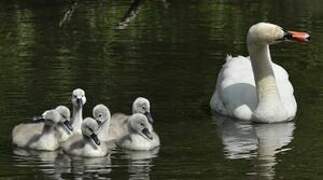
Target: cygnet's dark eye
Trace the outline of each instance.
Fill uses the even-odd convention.
[[[102,114],[99,114],[99,117],[102,117]]]
[[[139,124],[143,127],[144,127],[144,124],[142,123]]]

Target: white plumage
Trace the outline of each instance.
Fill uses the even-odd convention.
[[[250,57],[237,56],[237,57],[227,56],[226,61],[218,75],[215,91],[210,101],[210,106],[212,110],[224,115],[247,121],[252,121],[266,123],[272,123],[292,120],[295,116],[297,108],[293,87],[289,79],[287,71],[282,67],[272,62],[270,54],[269,45],[286,40],[290,41],[305,42],[309,40],[309,36],[307,33],[291,31],[286,31],[276,25],[268,23],[259,23],[252,26],[248,31],[247,40],[248,49]]]

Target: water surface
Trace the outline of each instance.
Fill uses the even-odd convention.
[[[71,179],[75,178],[149,179],[322,179],[323,162],[322,153],[323,146],[322,115],[321,110],[323,106],[322,82],[323,6],[320,0],[305,1],[299,0],[232,0],[189,0],[185,1],[157,0],[152,1],[106,0],[70,2],[61,0],[50,1],[34,0],[25,1],[0,1],[0,115],[2,119],[0,125],[0,179]],[[28,121],[31,117],[59,104],[70,105],[70,96],[72,89],[82,87],[86,91],[87,101],[84,117],[90,115],[92,107],[100,102],[108,105],[112,112],[121,112],[130,113],[130,106],[133,100],[140,95],[151,99],[153,115],[155,120],[154,128],[159,134],[162,144],[158,152],[125,152],[117,150],[108,157],[91,159],[70,157],[56,152],[44,153],[14,149],[11,144],[11,131],[14,125]],[[298,113],[294,122],[271,125],[255,125],[245,124],[222,117],[214,116],[209,112],[208,103],[213,92],[217,75],[227,54],[238,55],[247,55],[245,37],[249,26],[260,21],[269,21],[280,25],[287,29],[311,32],[312,41],[308,46],[288,43],[272,46],[272,59],[287,69],[294,87],[298,106]]]

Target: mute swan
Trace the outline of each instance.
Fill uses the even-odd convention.
[[[71,155],[87,157],[102,157],[106,155],[111,151],[114,147],[113,143],[101,142],[97,135],[99,129],[99,125],[98,124],[93,118],[88,117],[83,120],[83,122],[81,127],[82,133],[83,134],[75,134],[71,137],[62,145],[63,149],[64,152]]]
[[[83,118],[82,111],[83,107],[86,102],[86,99],[84,90],[78,88],[74,90],[73,89],[72,95],[71,102],[72,100],[73,109],[73,113],[72,120],[71,120],[74,131],[74,133],[78,133],[81,134],[81,127]]]
[[[109,140],[115,139],[119,139],[128,134],[128,122],[129,115],[126,115],[122,113],[116,113],[112,115],[110,129],[109,134],[108,136]],[[150,111],[150,103],[148,99],[143,97],[139,97],[137,98],[136,98],[132,105],[132,112],[133,114],[138,113],[144,114],[147,118],[148,120],[151,124],[153,123],[153,119],[151,114]]]
[[[284,41],[288,41],[305,42],[309,41],[310,35],[304,32],[299,32],[287,31],[276,25],[268,23],[259,23],[252,26],[249,30],[247,37],[247,44],[250,57],[244,57],[240,56],[236,57],[227,56],[226,61],[219,74],[217,80],[216,89],[211,99],[210,104],[211,109],[221,114],[244,120],[265,123],[271,123],[289,121],[295,117],[297,106],[295,98],[293,94],[293,88],[288,78],[288,74],[284,68],[272,62],[270,54],[269,45]]]
[[[30,124],[20,124],[15,127],[12,132],[12,136],[13,144],[19,147],[34,149],[39,150],[53,151],[58,149],[60,141],[61,135],[60,131],[56,128],[59,126],[64,126],[65,131],[72,131],[72,128],[70,124],[68,119],[66,119],[55,109],[53,110],[49,110],[44,112],[41,117],[34,121],[44,121],[44,123]],[[39,129],[43,129],[40,131]]]
[[[92,113],[94,118],[100,126],[98,134],[98,138],[102,141],[108,141],[109,139],[108,137],[109,133],[111,117],[111,114],[109,110],[105,105],[101,104],[98,104],[100,105],[96,105],[93,109],[93,111]]]
[[[136,113],[129,117],[128,122],[128,128],[129,134],[126,136],[120,139],[117,143],[118,146],[124,149],[131,150],[151,150],[159,146],[160,145],[160,141],[158,136],[153,130],[152,126],[148,121],[147,117],[144,115],[140,113]]]

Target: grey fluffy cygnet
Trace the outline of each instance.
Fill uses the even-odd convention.
[[[136,113],[132,115],[131,115],[128,120],[128,128],[129,134],[124,137],[120,139],[117,143],[117,145],[121,148],[129,150],[151,150],[159,146],[160,145],[160,141],[158,136],[153,130],[152,126],[149,122],[147,117],[144,115],[140,113]]]
[[[64,152],[71,155],[87,157],[101,157],[105,156],[114,148],[114,144],[112,144],[105,142],[101,141],[98,137],[99,126],[96,120],[92,118],[88,117],[83,120],[83,122],[81,127],[82,133],[82,134],[75,133],[77,134],[75,134],[64,143],[62,147]]]
[[[129,133],[128,130],[128,118],[131,116],[121,113],[112,114],[110,128],[108,138],[110,140],[118,140],[125,136]],[[147,117],[148,121],[151,125],[153,124],[153,120],[152,116],[150,112],[150,107],[151,109],[150,103],[148,99],[143,97],[140,97],[136,98],[132,105],[132,114],[139,113],[143,114]]]
[[[39,117],[34,119],[35,122],[26,124],[23,123],[15,126],[12,132],[12,140],[13,144],[19,147],[40,150],[53,151],[59,148],[62,136],[61,131],[58,130],[58,127],[61,127],[67,133],[71,133],[73,129],[70,124],[69,119],[65,118],[69,115],[69,110],[59,111],[55,109],[51,110],[47,110]]]

